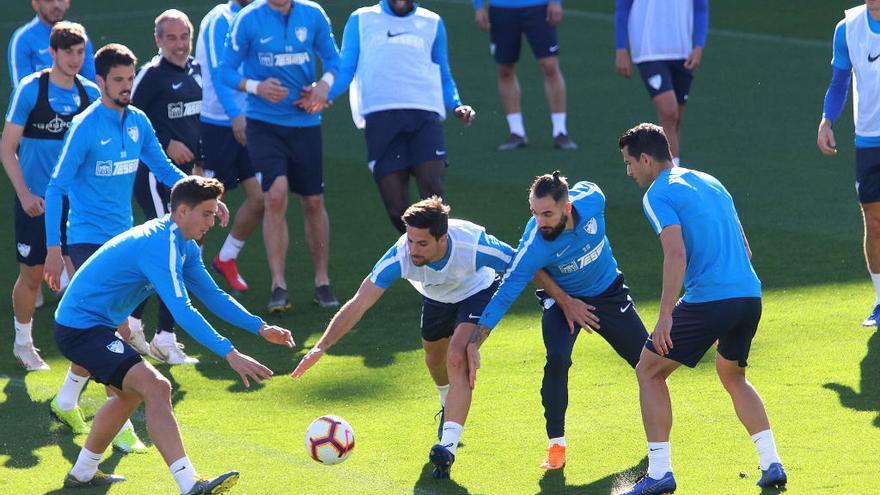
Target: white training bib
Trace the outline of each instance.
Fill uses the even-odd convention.
[[[868,13],[865,4],[845,11],[846,39],[850,58],[853,69],[853,111],[856,135],[868,137],[880,136],[880,82],[880,35],[872,32],[868,24]]]

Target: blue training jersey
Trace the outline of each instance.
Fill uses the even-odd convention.
[[[483,267],[488,267],[499,273],[504,272],[511,260],[514,253],[513,249],[507,244],[491,235],[484,232],[479,238],[475,260],[475,271]],[[386,289],[394,282],[401,278],[402,270],[401,263],[396,261],[398,253],[396,242],[374,266],[369,276],[370,280],[379,287]],[[446,253],[441,260],[426,264],[430,269],[440,271],[446,266],[453,250],[452,239],[448,237],[448,244]]]
[[[222,83],[220,77],[220,65],[231,22],[242,8],[235,0],[230,0],[226,3],[215,6],[202,20],[199,27],[199,34],[196,46],[196,59],[202,67],[201,75],[203,92],[200,118],[202,122],[227,127],[231,126],[231,120],[242,114],[244,110],[246,95]]]
[[[329,19],[318,3],[307,0],[293,0],[290,12],[286,17],[270,7],[266,0],[258,0],[240,11],[234,20],[226,42],[219,71],[221,83],[236,90],[242,77],[259,81],[274,77],[288,90],[288,96],[277,103],[270,102],[256,95],[248,95],[245,112],[247,117],[277,125],[292,127],[302,127],[320,125],[321,114],[310,114],[293,104],[300,98],[301,89],[317,81],[315,56],[320,56],[324,72],[336,74],[340,57]]]
[[[32,20],[16,30],[9,41],[7,58],[12,86],[16,88],[20,80],[33,73],[51,67],[53,63],[49,50],[50,44],[50,33],[52,27],[42,22],[37,14]],[[87,36],[85,50],[85,59],[80,74],[91,81],[96,81],[96,76],[94,61],[94,51],[91,43]]]
[[[328,99],[332,100],[336,98],[347,89],[356,73],[361,50],[360,17],[356,10],[349,18],[344,28],[342,43],[340,66],[333,86],[328,95]],[[447,30],[441,17],[438,22],[436,35],[431,48],[431,61],[439,66],[444,104],[447,109],[451,110],[462,104],[454,78],[448,60]],[[381,10],[390,15],[395,15],[388,5],[387,0],[380,0]],[[414,15],[419,3],[415,3],[413,9],[407,16]],[[388,76],[393,78],[394,74]]]
[[[53,170],[46,193],[45,213],[47,246],[60,246],[60,230],[62,195],[68,195],[70,208],[68,218],[67,245],[81,243],[101,244],[132,227],[131,197],[139,160],[147,165],[159,181],[170,187],[186,175],[171,163],[159,143],[150,121],[142,111],[129,105],[122,113],[107,107],[99,99],[75,118],[66,136],[60,156]]]
[[[680,225],[685,246],[687,262],[684,281],[685,291],[683,300],[690,303],[699,303],[739,297],[761,297],[761,284],[749,260],[740,223],[731,195],[718,180],[709,174],[681,167],[674,167],[660,173],[643,197],[643,208],[655,232],[659,235],[664,228],[671,225]]]
[[[534,216],[528,222],[511,263],[498,290],[484,310],[479,323],[492,329],[497,325],[509,308],[538,270],[545,269],[553,280],[569,295],[579,297],[594,297],[605,291],[619,275],[617,264],[605,233],[605,196],[596,184],[586,181],[576,183],[569,193],[574,219],[574,229],[565,230],[554,240],[550,241],[543,238]]]
[[[63,139],[37,139],[23,135],[19,144],[18,154],[24,180],[29,190],[35,195],[44,196],[51,172],[60,154],[63,144]],[[40,71],[23,78],[11,96],[6,116],[6,122],[24,127],[38,103]],[[69,88],[63,88],[56,85],[49,78],[48,85],[48,100],[52,110],[62,115],[74,114],[82,104],[78,87],[74,84]],[[100,91],[96,84],[80,75],[76,75],[92,102],[100,98]]]
[[[262,319],[250,313],[233,298],[220,289],[204,267],[199,246],[194,240],[185,240],[169,214],[125,231],[105,244],[77,270],[55,312],[55,319],[60,324],[71,328],[86,329],[98,326],[115,328],[124,321],[139,304],[152,294],[158,294],[179,325],[197,341],[221,357],[225,357],[234,347],[226,338],[217,333],[205,319],[193,306],[188,291],[192,292],[209,310],[228,323],[256,334],[264,323]]]
[[[472,0],[473,8],[475,9],[490,6],[506,8],[517,8],[530,7],[540,5],[545,5],[551,2],[556,3],[561,3],[561,0]]]

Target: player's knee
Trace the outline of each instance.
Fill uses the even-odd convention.
[[[669,105],[662,105],[658,107],[658,117],[661,123],[668,125],[673,125],[677,124],[679,117],[679,112],[677,106]]]
[[[516,77],[516,70],[515,65],[511,64],[498,64],[498,75],[499,79],[507,80],[512,79]]]
[[[571,356],[564,353],[548,352],[546,358],[545,368],[552,371],[566,371],[572,366]]]
[[[157,373],[150,381],[145,391],[144,400],[159,403],[170,403],[171,394],[172,388],[170,382],[165,377],[160,375]]]
[[[287,203],[287,191],[269,190],[264,195],[264,201],[265,209],[272,212],[282,212],[286,209]]]
[[[306,215],[314,215],[323,213],[324,208],[323,195],[314,195],[312,196],[305,196],[300,198],[300,200],[303,210]]]
[[[19,280],[28,291],[35,292],[39,290],[42,279],[42,271],[40,270],[29,269],[21,272],[20,275]]]
[[[657,367],[645,362],[645,360],[640,360],[635,369],[638,382],[642,383],[664,378],[661,373],[661,370]]]
[[[545,79],[549,80],[553,80],[557,79],[561,77],[561,72],[559,66],[557,57],[550,57],[546,59],[542,59],[539,63],[540,68],[543,75]]]
[[[427,367],[431,369],[438,369],[442,368],[446,366],[446,356],[441,353],[437,352],[430,352],[425,354],[425,362]]]
[[[450,349],[447,352],[446,364],[448,372],[450,375],[462,373],[466,370],[467,360],[464,350],[460,349]]]

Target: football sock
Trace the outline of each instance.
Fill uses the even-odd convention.
[[[566,121],[566,112],[562,112],[558,113],[551,113],[552,128],[553,127],[552,133],[554,138],[562,134],[567,134]]]
[[[680,166],[680,157],[672,157],[672,161],[675,167],[676,166]]]
[[[553,446],[554,445],[558,445],[562,447],[566,447],[566,442],[564,436],[560,437],[551,438],[549,441],[548,448]]]
[[[60,409],[64,411],[69,411],[76,407],[79,397],[89,378],[88,376],[83,377],[75,374],[69,368],[67,376],[57,395],[57,403]]]
[[[15,338],[14,341],[15,345],[24,345],[32,343],[32,321],[25,323],[21,323],[14,319]]]
[[[235,239],[230,233],[226,239],[218,255],[220,261],[226,261],[237,258],[239,253],[245,244],[245,240],[241,240]]]
[[[130,428],[130,429],[134,430],[133,424],[131,423],[130,419],[128,419],[117,433],[117,436],[121,434]]]
[[[648,472],[648,476],[653,479],[660,479],[668,472],[672,472],[671,461],[671,447],[670,442],[648,442],[648,457],[649,461]]]
[[[871,273],[870,275],[872,280],[873,285],[875,289],[875,304],[880,304],[880,274]]]
[[[454,422],[446,421],[444,423],[440,443],[443,446],[454,455],[455,455],[463,430],[463,426]]]
[[[80,452],[76,461],[76,462],[70,472],[73,477],[82,482],[90,481],[95,476],[97,469],[102,457],[102,454],[92,452],[83,447]]]
[[[441,386],[439,385],[436,386],[439,396],[441,407],[445,407],[445,404],[449,389],[449,384]]]
[[[752,439],[756,446],[759,457],[759,463],[762,470],[767,470],[772,463],[781,463],[777,450],[772,430],[768,429],[751,436]]]
[[[515,134],[522,137],[525,137],[525,132],[523,118],[522,113],[513,113],[507,115],[507,119],[511,134]]]
[[[157,332],[154,339],[158,345],[167,346],[172,346],[176,345],[176,334],[173,332]]]
[[[185,456],[172,463],[169,468],[182,494],[188,493],[192,488],[199,477],[189,459]]]

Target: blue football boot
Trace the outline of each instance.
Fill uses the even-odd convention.
[[[677,486],[672,471],[665,474],[661,479],[654,479],[648,476],[647,474],[640,479],[631,490],[623,495],[650,495],[671,494],[675,492]]]
[[[760,487],[768,487],[783,488],[787,483],[787,475],[781,463],[772,463],[767,470],[762,470],[761,478],[755,483]]]
[[[880,326],[880,304],[878,304],[873,307],[872,311],[868,317],[862,322],[862,327],[869,327]]]
[[[433,478],[438,479],[449,479],[451,466],[454,463],[455,457],[446,447],[440,444],[436,444],[431,449],[429,456],[429,461],[435,465],[432,474]]]

